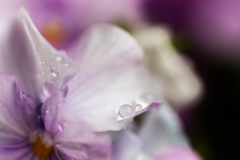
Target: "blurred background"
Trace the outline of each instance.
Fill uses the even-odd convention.
[[[113,23],[118,25],[133,35],[143,47],[146,52],[146,58],[145,63],[153,74],[156,79],[162,86],[161,92],[177,113],[183,124],[184,130],[190,140],[192,147],[202,156],[204,160],[216,160],[239,159],[240,155],[240,132],[237,128],[240,118],[239,114],[240,92],[240,0],[113,0],[91,0],[87,1],[79,0],[45,0],[39,1],[21,0],[19,1],[1,1],[8,4],[9,8],[5,7],[4,10],[0,11],[1,15],[11,16],[10,11],[16,9],[20,6],[24,6],[29,13],[34,22],[45,38],[58,49],[70,50],[85,28],[90,25],[99,22],[106,22]]]

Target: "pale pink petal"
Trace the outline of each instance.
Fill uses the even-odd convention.
[[[140,97],[143,96],[151,90],[149,85],[150,81],[149,77],[141,65],[143,57],[143,53],[140,46],[137,43],[131,36],[119,28],[108,24],[100,24],[92,27],[86,33],[81,40],[78,47],[70,53],[70,57],[78,62],[82,70],[65,86],[68,87],[68,94],[65,100],[66,111],[76,118],[81,117],[84,121],[92,126],[97,131],[118,130],[127,126],[131,121],[134,116],[148,109],[146,108],[155,100],[151,99],[146,102]],[[120,107],[126,104],[132,106],[131,112],[129,116],[120,117],[118,112]],[[139,102],[142,106],[136,110],[136,104]]]
[[[159,150],[166,148],[170,146],[188,146],[188,144],[187,140],[182,131],[182,128],[180,122],[178,118],[175,114],[174,112],[166,102],[164,102],[162,106],[151,111],[147,117],[146,118],[139,133],[138,132],[139,136],[143,142],[143,150],[144,152],[149,154],[150,155],[154,155],[154,154],[159,152]]]
[[[16,78],[12,75],[7,73],[1,72],[0,75],[0,90],[1,88],[0,97],[0,147],[20,147],[24,145],[28,142],[28,137],[34,132],[38,129],[39,125],[38,117],[36,111],[36,106],[26,94],[22,92],[22,89],[18,86]]]
[[[50,94],[55,90],[53,89],[58,89],[62,87],[78,70],[79,69],[77,65],[72,62],[66,55],[64,51],[58,51],[54,48],[44,39],[35,26],[25,11],[21,10],[22,20],[34,51],[37,62],[38,75],[39,83],[45,88],[47,93]]]
[[[201,160],[201,159],[194,151],[187,147],[173,147],[171,148],[170,148],[164,152],[158,155],[154,160]]]
[[[123,131],[116,141],[115,140],[113,148],[114,152],[114,160],[135,160],[137,156],[141,151],[142,143],[140,139],[133,133],[129,131]]]

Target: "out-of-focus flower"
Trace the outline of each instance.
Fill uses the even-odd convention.
[[[225,60],[230,60],[239,61],[239,54],[240,48],[238,44],[240,43],[240,24],[239,19],[240,13],[239,9],[240,1],[238,0],[171,0],[146,0],[144,3],[145,13],[150,19],[161,24],[165,24],[173,28],[174,30],[183,34],[189,38],[194,46],[199,50],[201,50],[200,54],[207,54],[217,56]]]
[[[33,21],[37,27],[48,41],[57,48],[66,49],[70,46],[75,43],[79,36],[85,28],[94,23],[105,22],[113,22],[129,20],[133,21],[137,21],[141,17],[140,6],[142,0],[114,0],[116,1],[108,0],[68,0],[22,0],[16,1],[10,0],[6,0],[4,6],[1,6],[2,9],[5,5],[9,10],[13,10],[17,11],[22,5],[27,10],[33,19]]]
[[[195,43],[200,49],[204,50],[207,54],[211,53],[223,58],[224,59],[230,59],[239,61],[240,54],[240,45],[239,47],[240,39],[240,23],[239,19],[240,15],[240,9],[239,11],[240,1],[238,0],[199,0],[194,2],[188,10],[188,16],[186,16],[187,22],[186,30],[190,35],[195,42]]]
[[[202,86],[201,82],[199,78],[192,68],[192,66],[187,59],[179,55],[172,45],[170,37],[170,32],[166,29],[159,26],[153,27],[145,27],[141,29],[135,30],[133,34],[144,49],[146,53],[145,64],[153,74],[157,82],[161,88],[160,89],[163,94],[169,102],[173,104],[176,107],[187,106],[194,102],[200,97],[202,90]]]
[[[189,147],[188,141],[184,135],[182,131],[181,126],[179,120],[174,113],[169,105],[165,102],[160,108],[155,108],[148,114],[143,123],[142,128],[134,133],[129,131],[124,131],[119,137],[116,144],[115,148],[119,149],[116,154],[115,152],[116,160],[132,159],[137,160],[177,160],[175,159],[184,160],[198,160],[202,159]],[[129,146],[125,148],[123,146]]]
[[[99,132],[114,130],[119,130],[127,126],[132,121],[133,117],[145,111],[153,105],[159,105],[159,103],[152,103],[154,99],[149,99],[149,78],[141,64],[143,57],[143,52],[135,40],[125,32],[118,28],[107,24],[102,24],[92,27],[84,34],[76,47],[69,55],[73,60],[66,56],[65,51],[58,51],[51,46],[40,34],[26,13],[22,10],[21,15],[21,20],[19,17],[12,19],[11,27],[7,32],[5,41],[0,41],[1,48],[0,57],[0,70],[8,72],[18,77],[19,83],[22,89],[17,85],[15,77],[6,73],[2,73],[0,80],[2,90],[0,96],[1,117],[0,122],[1,133],[0,135],[1,141],[0,154],[6,159],[33,159],[34,157],[58,159],[58,154],[65,159],[100,159],[109,159],[109,152],[108,145],[99,141],[94,139],[97,137],[91,130]],[[59,154],[52,151],[59,150]],[[39,104],[37,108],[34,104]]]

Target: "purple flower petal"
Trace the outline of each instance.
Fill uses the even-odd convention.
[[[137,112],[135,112],[135,106],[138,98],[149,90],[149,77],[145,72],[141,65],[143,54],[141,48],[133,38],[125,32],[118,28],[111,25],[103,24],[97,25],[90,28],[88,32],[84,35],[76,49],[70,53],[70,57],[78,62],[82,70],[67,84],[68,88],[68,94],[65,100],[65,105],[67,106],[68,112],[72,114],[75,118],[81,117],[85,122],[89,124],[97,131],[118,130],[126,127],[131,121],[134,115],[141,113],[141,111],[145,111],[148,105],[155,101],[149,101],[146,103],[140,103],[143,107]],[[118,113],[119,108],[126,104],[133,107],[133,113],[128,117],[120,117]]]
[[[42,108],[42,116],[45,126],[46,132],[50,133],[53,137],[55,146],[61,151],[60,157],[67,157],[74,159],[78,158],[83,159],[89,158],[93,159],[99,156],[99,158],[109,159],[110,155],[110,139],[106,136],[102,136],[95,133],[85,124],[79,121],[79,119],[74,119],[64,112],[65,110],[62,104],[63,98],[63,93],[53,93],[51,97],[47,99]],[[63,159],[69,159],[65,158]]]
[[[38,117],[36,111],[36,107],[34,103],[24,94],[22,94],[22,89],[18,86],[16,78],[12,75],[7,73],[2,72],[0,75],[0,90],[1,88],[0,97],[0,148],[5,147],[20,147],[25,145],[28,140],[29,136],[38,129],[39,125]]]

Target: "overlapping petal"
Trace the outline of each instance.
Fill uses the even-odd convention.
[[[143,58],[143,52],[135,40],[125,32],[114,26],[106,24],[101,24],[91,27],[82,38],[77,48],[70,53],[70,57],[78,62],[82,70],[67,84],[68,90],[68,94],[65,100],[65,105],[68,106],[68,109],[76,119],[80,116],[97,131],[116,130],[124,128],[131,121],[132,117],[125,119],[119,119],[118,110],[122,105],[127,104],[134,106],[138,98],[149,90],[149,77],[141,65],[141,62]],[[142,111],[152,102],[149,102],[143,105]]]
[[[36,106],[26,94],[22,92],[22,89],[18,86],[16,78],[13,75],[3,72],[0,75],[0,90],[1,88],[0,97],[0,147],[15,147],[13,148],[20,147],[26,145],[26,141],[30,135],[32,133],[36,130],[39,125],[38,117],[36,111]]]

